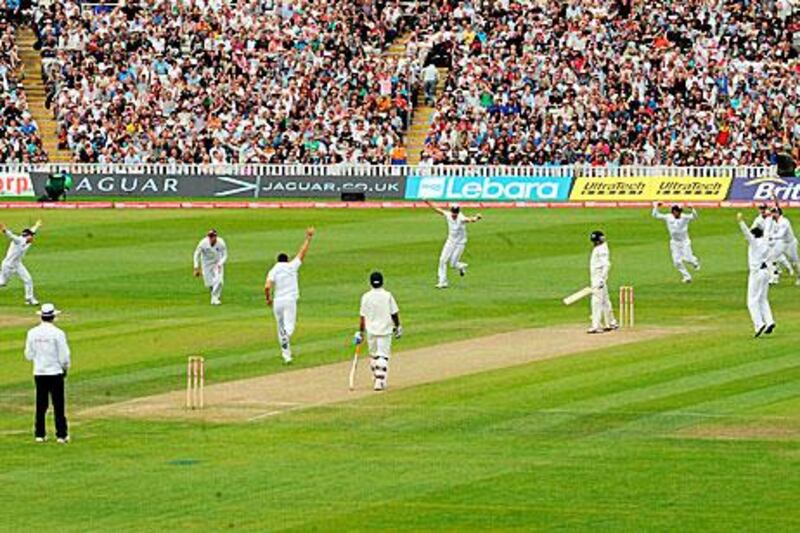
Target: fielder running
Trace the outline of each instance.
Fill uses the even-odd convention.
[[[618,329],[618,324],[614,316],[613,309],[608,292],[607,282],[611,264],[609,247],[602,231],[593,231],[589,237],[594,246],[590,260],[590,279],[592,291],[591,305],[592,317],[592,326],[586,333],[597,334]]]
[[[772,222],[768,236],[770,245],[772,248],[772,254],[775,261],[773,270],[771,276],[771,282],[775,283],[778,281],[780,273],[778,263],[783,264],[791,274],[797,273],[796,284],[800,286],[800,261],[798,257],[798,242],[793,230],[791,223],[783,214],[783,210],[777,204],[771,211]]]
[[[10,241],[9,247],[5,258],[0,266],[0,287],[5,287],[12,276],[16,275],[23,281],[25,301],[27,305],[39,305],[34,295],[34,287],[32,277],[22,261],[28,250],[32,246],[36,233],[41,226],[41,221],[37,221],[33,227],[24,229],[19,236],[10,231],[4,224],[0,224],[0,229]]]
[[[370,359],[370,367],[374,377],[374,391],[380,391],[387,390],[389,362],[391,355],[392,336],[398,339],[404,334],[400,322],[398,306],[392,294],[383,288],[384,279],[380,272],[373,272],[370,277],[370,284],[372,289],[362,296],[360,306],[360,324],[354,338],[355,344],[362,344],[366,333]]]
[[[688,233],[688,227],[690,222],[698,218],[698,212],[693,207],[691,213],[684,214],[682,206],[674,205],[670,208],[671,214],[660,213],[658,209],[662,204],[654,202],[652,213],[653,218],[664,221],[670,236],[670,247],[673,263],[677,270],[681,273],[683,282],[688,283],[692,282],[692,277],[684,263],[690,263],[695,270],[699,270],[700,264],[692,249],[691,240]]]
[[[278,337],[281,349],[281,354],[285,364],[292,364],[291,338],[295,330],[297,311],[297,301],[299,297],[298,272],[304,260],[315,232],[315,228],[311,227],[306,230],[306,239],[295,256],[290,262],[287,253],[280,253],[277,257],[277,262],[270,270],[267,275],[264,290],[267,305],[272,307],[277,326]]]
[[[483,218],[480,213],[472,217],[465,216],[460,210],[459,206],[455,204],[450,207],[449,211],[435,207],[429,202],[425,203],[444,217],[448,225],[448,236],[440,255],[438,267],[438,280],[436,288],[443,289],[449,286],[447,273],[448,265],[458,270],[461,276],[465,275],[468,264],[461,261],[467,242],[466,224],[477,222]]]
[[[200,277],[201,273],[206,287],[210,290],[211,296],[210,305],[220,305],[222,290],[224,282],[224,266],[227,260],[228,256],[227,248],[224,240],[219,237],[216,230],[211,229],[202,240],[198,244],[194,253],[193,262],[195,277]]]
[[[738,213],[737,218],[740,228],[748,243],[748,261],[749,271],[747,305],[754,327],[756,339],[763,334],[771,334],[775,328],[775,324],[768,298],[770,274],[769,265],[771,258],[771,249],[767,240],[764,236],[763,230],[759,227],[748,228],[743,219],[742,214]]]

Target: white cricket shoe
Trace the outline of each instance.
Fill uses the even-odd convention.
[[[692,264],[692,265],[695,270],[698,271],[701,269],[701,265],[699,261]]]
[[[683,277],[682,282],[688,284],[692,282],[692,278],[690,277],[686,278],[684,278]]]
[[[212,298],[211,300],[211,304],[212,306],[216,306],[221,305],[221,300],[218,298]]]
[[[604,333],[604,330],[601,328],[592,328],[588,330],[587,329],[587,334],[599,334]]]
[[[42,443],[46,442],[46,437],[36,437],[35,440],[36,443]]]
[[[435,288],[440,289],[445,289],[449,287],[448,283],[438,283],[435,287]]]
[[[39,305],[39,301],[34,298],[29,298],[31,299],[26,299],[26,305],[34,306]]]
[[[62,444],[66,444],[70,442],[70,438],[71,437],[67,436],[63,438],[57,438],[57,443]]]
[[[467,267],[468,269],[468,264],[464,263],[459,269],[459,273],[461,277],[464,277],[466,273]]]

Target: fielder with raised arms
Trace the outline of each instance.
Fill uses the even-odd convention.
[[[277,326],[278,337],[281,349],[281,354],[285,364],[292,364],[291,338],[296,328],[297,304],[299,296],[298,273],[306,255],[315,232],[314,227],[309,227],[306,231],[306,237],[295,257],[290,261],[287,253],[280,253],[277,257],[277,262],[270,270],[267,275],[264,290],[267,305],[272,307]]]
[[[389,360],[391,356],[392,336],[399,339],[403,333],[399,315],[399,309],[394,297],[391,293],[383,288],[384,281],[383,276],[380,272],[373,272],[370,276],[370,284],[372,288],[362,296],[360,306],[360,318],[359,329],[353,338],[356,345],[363,343],[365,331],[370,358],[370,365],[374,378],[374,391],[380,391],[386,390],[388,383]]]
[[[591,307],[592,315],[592,326],[586,333],[595,334],[618,329],[618,324],[613,313],[613,308],[609,297],[607,283],[611,264],[609,248],[603,231],[595,231],[590,234],[590,241],[594,244],[590,260],[590,279],[592,291]]]
[[[767,234],[775,262],[771,276],[771,282],[775,283],[778,281],[780,273],[778,263],[782,264],[787,267],[790,273],[796,273],[798,277],[796,279],[796,284],[800,286],[800,258],[798,258],[798,242],[793,230],[791,223],[784,215],[782,210],[777,204],[771,211],[772,222],[769,233]]]
[[[38,303],[34,295],[34,287],[32,277],[22,261],[28,250],[32,246],[36,233],[41,226],[41,221],[37,221],[33,227],[24,229],[19,236],[14,234],[5,224],[0,223],[0,229],[10,241],[9,247],[5,258],[0,266],[0,287],[5,287],[12,276],[16,275],[23,281],[25,301],[27,305],[37,305]]]
[[[682,206],[674,205],[670,208],[671,214],[660,213],[658,208],[663,204],[653,202],[652,217],[665,222],[670,238],[670,247],[673,263],[677,270],[681,273],[683,282],[688,283],[692,282],[692,277],[684,263],[690,263],[695,270],[699,270],[700,264],[692,249],[691,240],[688,233],[688,227],[690,222],[698,218],[698,212],[693,207],[690,213],[684,214]]]
[[[220,305],[222,290],[224,282],[224,266],[228,257],[227,247],[225,241],[219,237],[216,230],[211,229],[203,239],[201,239],[197,246],[193,256],[194,276],[200,278],[201,272],[206,287],[210,290],[211,297],[210,301],[211,305]]]
[[[749,229],[743,220],[742,213],[737,213],[737,219],[741,230],[748,243],[748,263],[749,271],[747,305],[754,327],[756,339],[763,334],[771,334],[775,328],[775,324],[768,298],[770,276],[769,267],[772,257],[772,250],[761,227],[756,226]]]
[[[449,286],[447,271],[449,266],[458,270],[461,276],[465,275],[468,264],[461,261],[467,242],[466,224],[477,222],[483,218],[480,213],[472,217],[464,215],[457,204],[453,204],[448,211],[434,206],[426,200],[427,205],[444,217],[448,225],[448,236],[440,255],[438,267],[438,280],[436,288],[443,289]]]

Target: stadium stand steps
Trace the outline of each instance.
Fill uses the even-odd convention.
[[[51,110],[46,108],[46,90],[42,75],[42,66],[40,53],[33,48],[36,41],[35,33],[29,28],[20,26],[17,30],[17,42],[20,58],[24,66],[24,77],[22,82],[26,93],[30,112],[38,127],[44,148],[47,152],[49,161],[54,162],[70,162],[72,158],[70,151],[58,148],[58,130],[57,123]]]
[[[424,105],[424,96],[419,94],[417,103],[423,102],[423,105],[416,106],[414,117],[411,125],[406,135],[406,144],[408,152],[408,163],[413,165],[420,162],[422,152],[425,146],[425,140],[428,134],[435,111],[435,106]],[[438,68],[439,76],[436,91],[436,99],[437,101],[445,86],[449,71],[447,68]]]

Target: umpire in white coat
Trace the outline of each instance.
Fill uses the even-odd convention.
[[[70,352],[65,333],[52,323],[60,312],[51,303],[45,303],[38,312],[42,323],[28,331],[24,357],[33,363],[33,369],[36,391],[35,438],[36,442],[44,442],[46,438],[45,417],[51,400],[53,406],[57,441],[61,443],[69,442],[68,427],[65,411],[65,380],[70,364]]]

